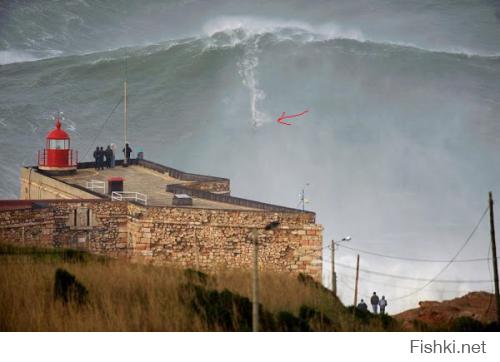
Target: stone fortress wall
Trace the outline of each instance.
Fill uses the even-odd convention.
[[[107,197],[89,190],[71,185],[29,168],[23,168],[21,172],[21,200],[11,201],[0,201],[0,240],[19,243],[58,247],[65,246],[80,248],[99,254],[122,257],[159,264],[172,264],[209,271],[220,268],[250,268],[252,264],[252,246],[249,235],[256,228],[259,234],[259,264],[261,269],[281,272],[304,273],[321,282],[322,270],[322,226],[315,223],[316,214],[229,196],[229,180],[208,176],[189,174],[146,161],[146,166],[191,182],[178,187],[187,192],[191,189],[195,197],[209,197],[257,208],[252,210],[195,208],[170,206],[153,207],[125,201],[112,201]],[[265,231],[264,226],[273,221],[280,221],[280,226],[276,230]]]

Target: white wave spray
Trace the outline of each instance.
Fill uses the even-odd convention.
[[[256,76],[256,69],[259,63],[258,53],[260,52],[258,44],[261,36],[256,36],[252,41],[248,42],[244,49],[244,55],[238,62],[239,73],[243,80],[243,84],[250,90],[250,103],[252,120],[252,124],[254,127],[258,127],[270,120],[270,117],[263,112],[259,110],[259,103],[265,99],[266,95],[264,91],[259,86],[258,80]]]

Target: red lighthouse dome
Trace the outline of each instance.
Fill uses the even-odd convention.
[[[51,131],[47,134],[47,140],[68,140],[69,142],[69,136],[65,131],[61,129],[61,123],[59,118],[57,118],[55,123],[56,129],[55,129]]]
[[[59,117],[57,117],[55,125],[56,128],[48,133],[46,139],[46,145],[45,149],[38,152],[38,168],[46,171],[63,172],[76,170],[77,166],[77,152],[70,148],[70,138],[66,131],[61,129],[61,123]]]

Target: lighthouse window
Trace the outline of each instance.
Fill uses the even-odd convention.
[[[69,147],[69,141],[67,140],[50,140],[49,147],[51,149],[68,149]]]

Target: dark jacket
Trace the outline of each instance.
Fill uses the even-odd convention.
[[[377,295],[373,295],[371,298],[371,300],[370,300],[372,305],[378,305],[379,303],[379,297]]]
[[[368,311],[368,308],[366,303],[365,302],[361,302],[357,305],[357,309],[361,311]]]
[[[98,154],[98,159],[102,162],[104,159],[104,155],[105,153],[103,149],[101,149],[103,148],[99,149]]]
[[[124,153],[126,158],[129,159],[132,152],[132,150],[128,144],[127,143],[126,148],[123,148],[122,152]]]
[[[104,152],[104,154],[106,158],[106,160],[110,160],[111,158],[113,153],[112,149],[108,146]]]

